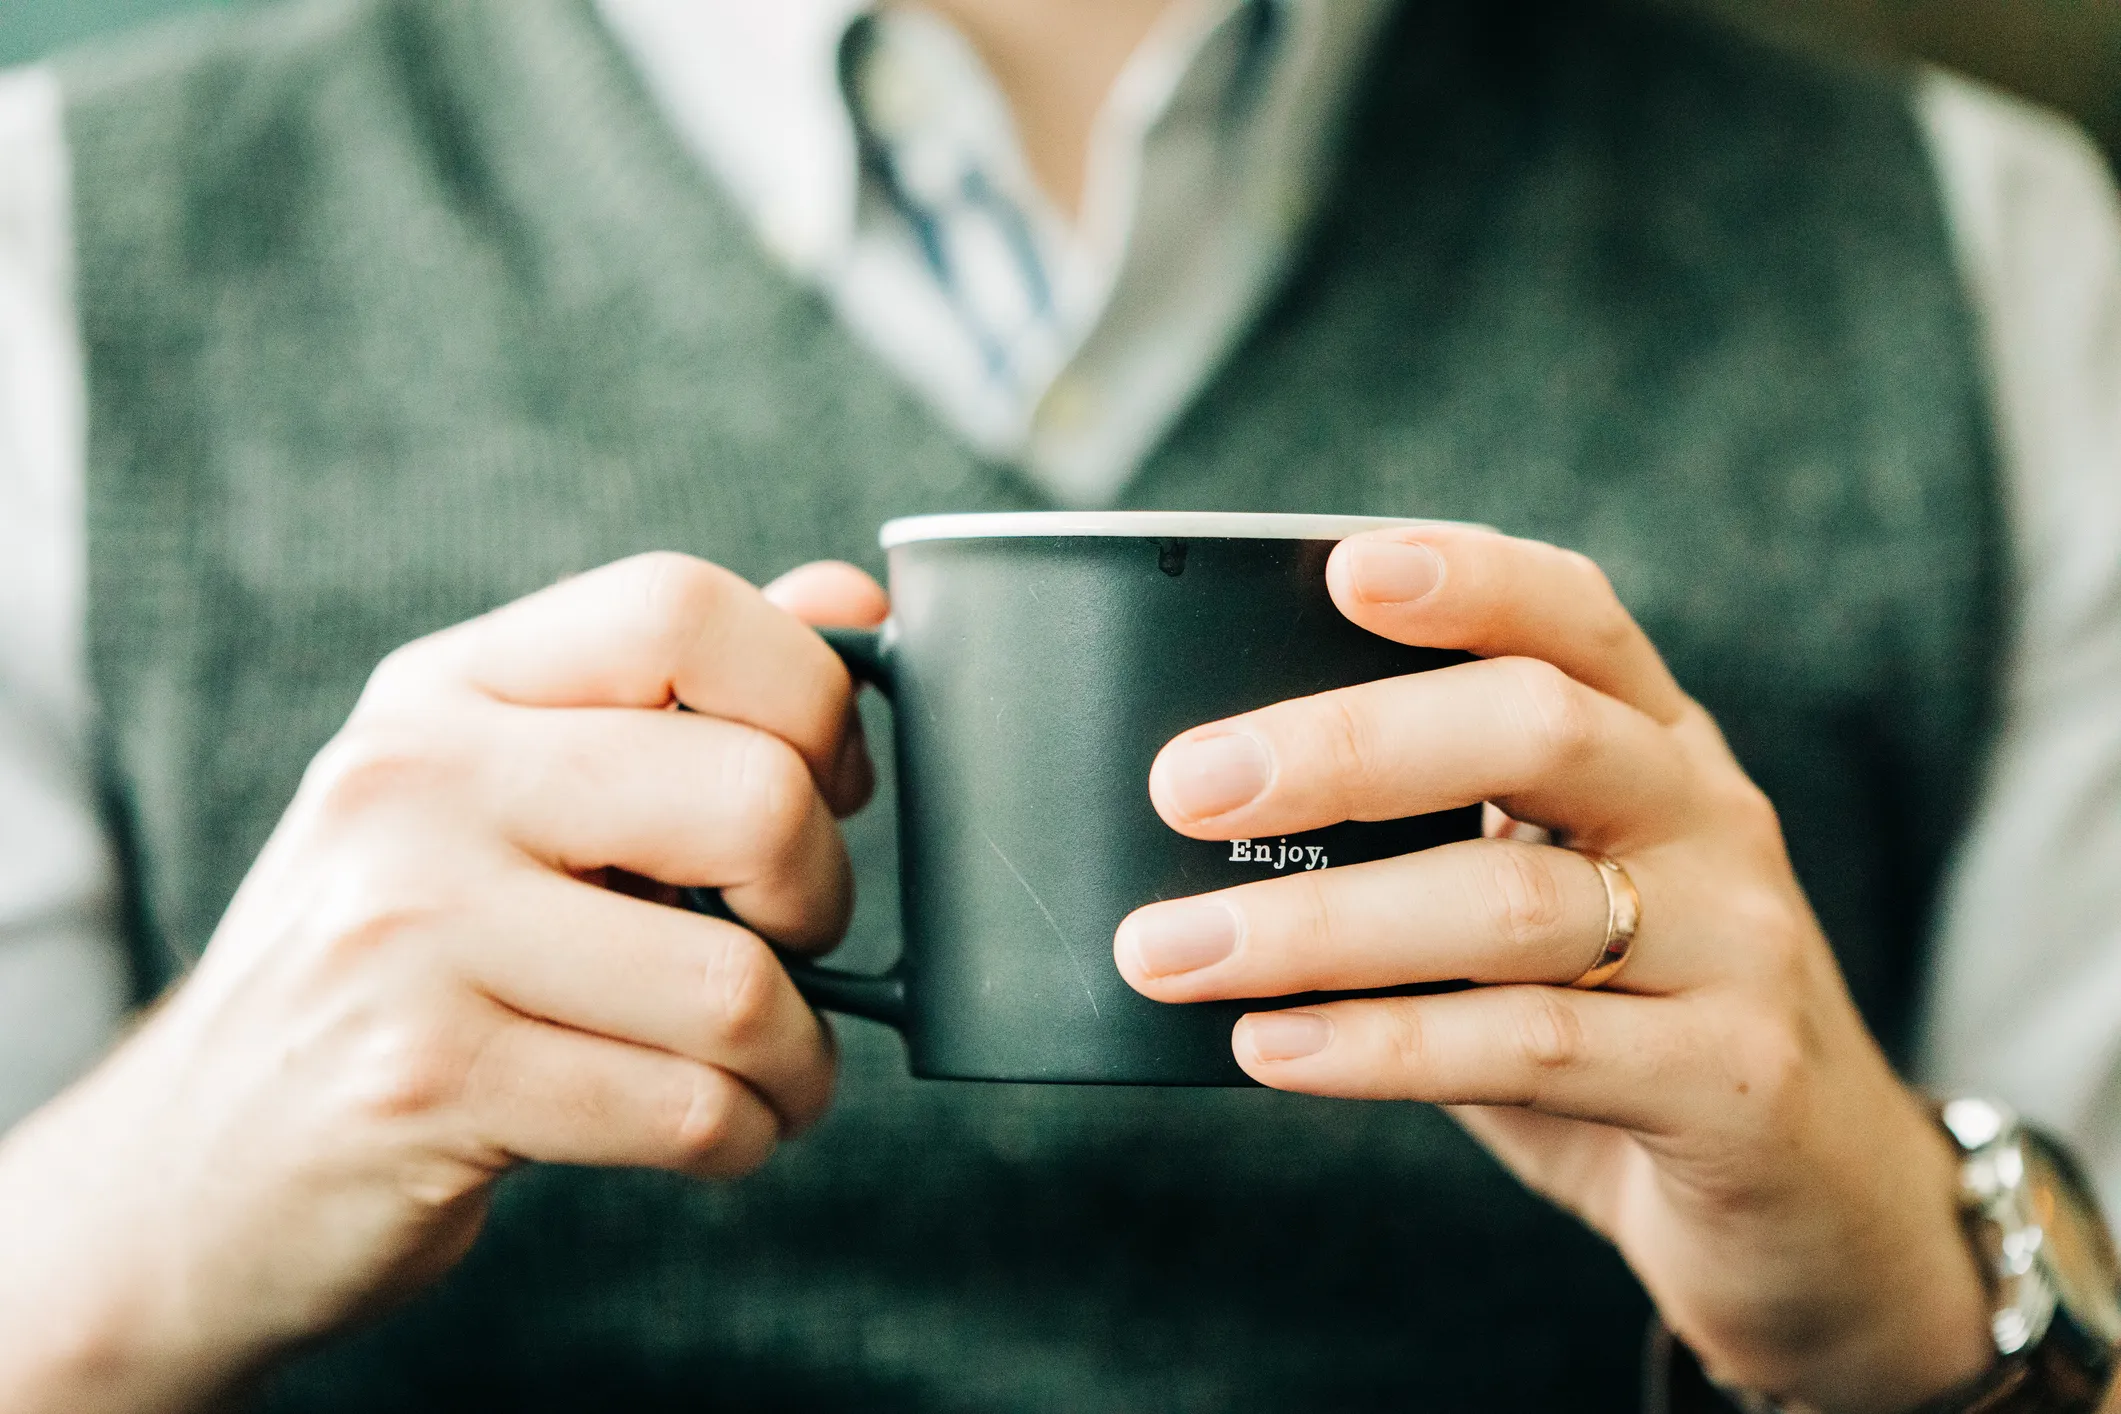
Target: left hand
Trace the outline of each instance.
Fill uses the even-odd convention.
[[[1642,894],[1642,920],[1629,964],[1605,991],[1572,990],[1605,938],[1608,899],[1598,869],[1571,849],[1495,837],[1394,859],[1275,879],[1138,910],[1116,933],[1116,962],[1137,991],[1171,1003],[1462,979],[1486,985],[1446,995],[1347,1001],[1243,1018],[1232,1037],[1238,1062],[1264,1085],[1322,1095],[1444,1103],[1515,1172],[1617,1244],[1674,1328],[1719,1380],[1818,1410],[1904,1409],[1979,1373],[1991,1361],[1983,1286],[1954,1210],[1955,1157],[1866,1030],[1789,864],[1774,812],[1587,558],[1465,527],[1425,526],[1360,536],[1337,547],[1327,573],[1336,604],[1357,625],[1400,642],[1472,651],[1481,661],[1284,703],[1185,733],[1165,748],[1149,777],[1153,803],[1171,827],[1201,840],[1280,836],[1345,821],[1399,818],[1482,802],[1623,865]]]

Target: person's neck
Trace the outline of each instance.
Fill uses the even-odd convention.
[[[923,5],[953,22],[983,57],[1011,105],[1033,176],[1058,208],[1073,218],[1081,207],[1092,130],[1099,110],[1127,60],[1173,0],[907,0]]]

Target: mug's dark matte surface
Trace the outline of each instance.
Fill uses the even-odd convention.
[[[890,977],[869,979],[799,964],[790,969],[817,1004],[883,1020],[903,1030],[914,1074],[932,1078],[1183,1085],[1252,1084],[1231,1058],[1231,1026],[1252,1004],[1163,1005],[1126,985],[1111,956],[1115,927],[1135,907],[1287,873],[1374,860],[1479,833],[1479,807],[1402,821],[1345,824],[1301,835],[1242,842],[1189,840],[1168,828],[1152,809],[1146,783],[1156,753],[1182,730],[1281,700],[1461,661],[1464,655],[1400,646],[1357,629],[1333,607],[1323,574],[1333,541],[1067,535],[917,540],[890,551],[892,619],[880,635],[828,633],[845,657],[893,699],[899,783],[904,957]]]

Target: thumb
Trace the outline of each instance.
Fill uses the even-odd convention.
[[[888,595],[866,572],[843,561],[820,561],[798,566],[764,587],[762,596],[779,608],[813,627],[871,628],[882,622],[889,610]],[[850,712],[840,753],[825,795],[841,819],[859,809],[874,789],[875,775],[859,716]]]
[[[870,628],[881,622],[889,611],[888,596],[873,578],[854,565],[840,561],[819,561],[799,566],[769,583],[762,592],[770,602],[814,627]]]

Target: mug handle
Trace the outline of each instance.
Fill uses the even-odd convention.
[[[867,975],[821,965],[776,947],[776,952],[800,994],[815,1007],[873,1020],[903,1031],[907,1018],[907,987],[901,963],[878,975]],[[893,693],[893,634],[889,623],[880,631],[828,628],[815,630],[842,659],[857,683],[875,686],[889,700]],[[684,905],[693,911],[743,926],[715,888],[689,888],[679,891]]]

